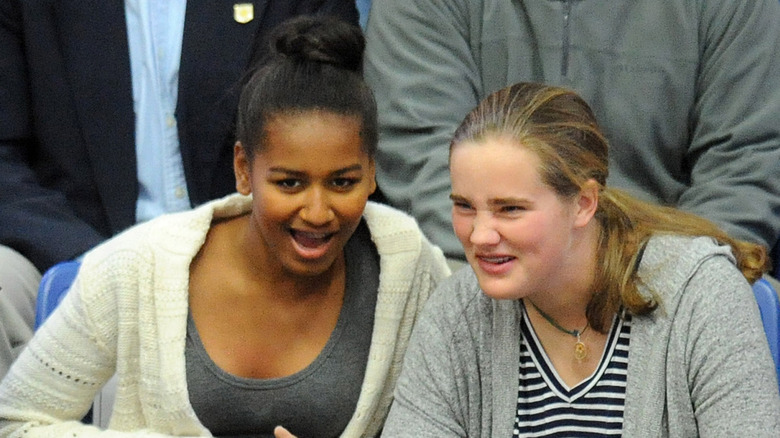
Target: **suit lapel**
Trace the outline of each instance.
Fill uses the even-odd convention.
[[[228,180],[232,178],[232,169],[214,169],[225,164],[225,154],[232,156],[233,126],[240,86],[241,75],[245,72],[250,60],[254,40],[262,21],[268,1],[188,0],[187,5],[179,79],[177,114],[182,157],[191,198],[196,204],[216,195],[214,176],[227,174]],[[250,8],[254,17],[246,22],[247,12]],[[239,4],[238,12],[233,8]]]
[[[122,0],[61,0],[54,3],[57,29],[67,76],[97,187],[113,232],[117,232],[135,223],[135,206],[138,194],[137,165],[135,150],[135,122],[124,4]],[[268,1],[188,0],[187,5],[179,79],[179,96],[177,111],[182,156],[189,190],[194,201],[201,202],[213,196],[211,188],[215,166],[222,165],[226,144],[233,140],[224,136],[232,131],[241,75],[247,68],[258,29],[261,25]],[[254,18],[243,24],[234,15],[234,4],[251,4]]]
[[[87,148],[96,183],[112,229],[117,232],[135,223],[135,205],[138,191],[134,137],[134,117],[130,65],[123,2],[119,0],[62,0],[57,3],[55,16],[59,17],[58,28],[66,71],[73,95],[78,119]]]

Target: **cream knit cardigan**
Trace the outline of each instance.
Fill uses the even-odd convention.
[[[249,212],[252,198],[235,194],[186,212],[164,216],[133,228],[97,247],[86,256],[73,287],[55,312],[38,331],[0,386],[0,437],[43,437],[212,436],[199,421],[189,401],[185,369],[184,352],[188,303],[188,278],[190,262],[203,244],[212,219],[230,217]],[[380,257],[380,279],[373,334],[365,376],[356,409],[342,436],[347,437],[375,436],[380,431],[392,400],[392,394],[413,325],[425,301],[438,282],[450,273],[442,252],[427,241],[412,218],[386,206],[368,203],[364,215]],[[88,409],[97,391],[115,372],[118,379],[116,399],[108,431],[78,422]]]

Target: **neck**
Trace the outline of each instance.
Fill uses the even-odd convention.
[[[548,283],[546,288],[525,298],[525,302],[538,309],[568,330],[580,330],[587,324],[586,309],[592,297],[597,267],[597,252],[599,236],[599,229],[594,220],[590,223],[585,227],[573,238],[571,247],[557,277]]]

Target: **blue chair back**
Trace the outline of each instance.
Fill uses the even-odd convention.
[[[367,22],[372,0],[356,0],[356,4],[359,14],[359,22],[362,29],[365,30],[367,25]]]
[[[762,278],[757,281],[753,284],[753,291],[758,304],[765,332],[768,340],[771,353],[774,360],[779,381],[780,379],[780,301],[777,292],[767,280]]]
[[[50,268],[43,274],[39,288],[37,298],[35,320],[35,329],[40,327],[56,308],[69,290],[78,272],[80,265],[80,261],[66,261],[56,264]],[[103,423],[94,422],[95,402],[93,406],[81,421],[86,424],[100,424],[105,427],[108,422],[107,417]],[[97,400],[106,389],[102,389],[98,396]],[[110,415],[110,410],[109,413],[104,415]]]
[[[70,287],[78,272],[80,261],[67,261],[55,265],[44,273],[39,289],[36,311],[35,328],[39,327],[58,305]],[[777,292],[767,280],[761,278],[753,284],[753,290],[760,312],[765,333],[767,337],[774,362],[778,378],[780,382],[780,299]]]
[[[36,329],[42,325],[45,320],[54,310],[58,305],[69,289],[77,274],[80,264],[78,261],[65,261],[57,264],[48,269],[42,277],[38,292],[36,308],[35,323]]]

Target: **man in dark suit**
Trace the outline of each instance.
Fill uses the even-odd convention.
[[[333,14],[357,24],[358,16],[354,0],[268,0],[248,1],[192,0],[179,2],[179,34],[167,34],[167,22],[143,23],[157,16],[154,3],[71,0],[7,0],[0,5],[0,244],[16,251],[0,251],[0,266],[20,266],[15,272],[29,272],[30,261],[40,273],[59,261],[75,258],[107,238],[158,213],[153,207],[142,213],[139,208],[151,184],[138,181],[155,159],[137,157],[140,125],[150,118],[139,117],[140,93],[136,78],[140,70],[155,62],[170,66],[167,79],[173,78],[171,114],[166,120],[151,120],[173,131],[173,148],[183,186],[162,190],[188,208],[235,191],[232,167],[233,122],[241,78],[251,64],[261,60],[266,50],[265,41],[271,29],[283,20],[299,14]],[[162,52],[133,53],[133,40],[148,44],[148,36],[156,38],[159,34],[180,45],[181,57]],[[0,277],[0,310],[9,308],[10,293],[33,307],[35,290],[23,290],[10,279]],[[6,321],[0,321],[0,347],[18,348],[26,339],[3,340],[4,334],[20,332],[2,328]],[[162,203],[161,212],[182,209]],[[142,14],[131,13],[129,7],[146,8]],[[6,370],[0,362],[0,378]],[[145,29],[134,27],[139,21]]]

